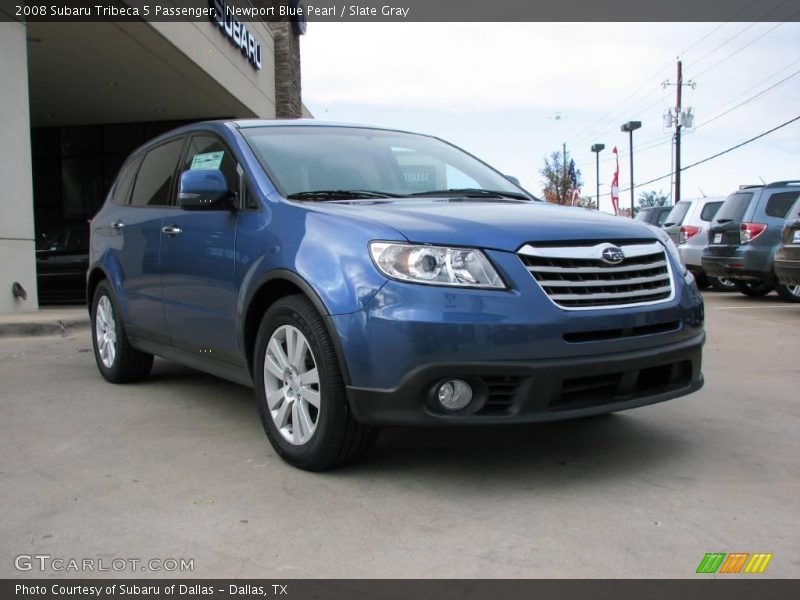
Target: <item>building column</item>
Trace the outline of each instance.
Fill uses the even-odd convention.
[[[301,86],[301,66],[300,43],[296,23],[297,19],[293,17],[287,17],[283,19],[272,19],[267,23],[274,36],[275,80],[275,95],[276,119],[297,119],[303,117],[303,112]],[[254,0],[255,5],[261,7],[273,7],[276,15],[281,5],[285,5],[285,1],[275,0]]]
[[[36,278],[34,216],[32,185],[31,141],[28,82],[26,25],[18,22],[0,22],[0,121],[0,129],[3,133],[0,148],[0,180],[2,187],[0,201],[0,313],[38,310]],[[23,289],[28,298],[15,297],[13,288]]]

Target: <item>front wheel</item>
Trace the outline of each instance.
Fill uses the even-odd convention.
[[[783,300],[794,303],[800,303],[800,285],[791,285],[777,284],[776,289],[778,294]]]
[[[743,294],[752,297],[759,297],[764,296],[773,290],[773,286],[765,283],[762,281],[736,281],[736,289]]]
[[[122,383],[134,381],[147,377],[151,370],[154,359],[153,355],[139,351],[132,347],[123,326],[110,285],[104,280],[97,286],[92,303],[92,333],[94,353],[99,371],[106,380],[113,383]]]
[[[736,282],[730,279],[719,278],[713,277],[709,277],[708,280],[710,285],[714,290],[724,292],[729,292],[738,290]]]
[[[262,424],[275,451],[290,464],[306,470],[320,471],[352,462],[364,454],[375,439],[376,429],[357,422],[352,416],[341,371],[333,343],[322,318],[308,299],[299,294],[281,299],[271,306],[264,316],[257,335],[254,364],[254,374],[257,402]]]

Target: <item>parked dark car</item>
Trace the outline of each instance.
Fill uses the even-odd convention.
[[[638,211],[634,220],[644,222],[658,227],[662,226],[671,210],[672,210],[672,206],[658,206],[654,207],[643,208]]]
[[[795,295],[800,295],[800,198],[790,210],[782,235],[782,243],[775,255],[775,272],[780,283],[793,289]]]
[[[782,233],[789,210],[800,196],[800,180],[777,182],[762,186],[746,186],[728,196],[709,229],[708,244],[702,254],[702,267],[708,276],[734,279],[741,293],[751,296],[764,296],[775,288],[782,299],[793,302],[800,302],[800,289],[795,286],[787,286],[776,278],[774,259],[776,251],[780,245]]]
[[[89,227],[86,222],[64,224],[48,233],[43,234],[37,242],[36,256],[38,296],[40,304],[83,302],[85,298],[86,286],[86,277],[89,261]]]

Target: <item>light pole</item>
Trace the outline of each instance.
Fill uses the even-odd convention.
[[[605,148],[605,145],[599,143],[591,146],[591,151],[596,154],[596,210],[600,211],[599,204],[599,152]]]
[[[620,131],[629,133],[630,172],[631,212],[631,218],[634,218],[634,197],[635,199],[634,186],[633,147],[633,132],[641,127],[641,121],[631,121],[623,124]]]

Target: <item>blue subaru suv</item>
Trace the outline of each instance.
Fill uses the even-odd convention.
[[[365,453],[382,425],[456,425],[522,423],[589,416],[651,404],[693,392],[702,386],[703,302],[691,275],[682,267],[675,246],[663,232],[643,223],[540,202],[508,178],[469,154],[437,138],[395,130],[304,121],[241,121],[195,123],[161,136],[135,151],[125,162],[101,210],[92,220],[88,292],[97,365],[104,378],[117,384],[147,377],[156,355],[254,388],[262,423],[275,450],[289,463],[313,471],[348,463]]]

